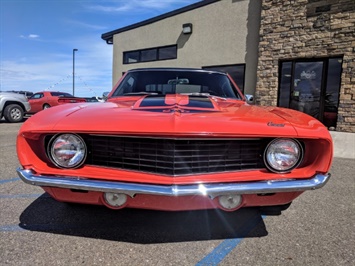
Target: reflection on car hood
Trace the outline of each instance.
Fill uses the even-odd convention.
[[[249,105],[242,101],[209,96],[179,95],[159,96],[161,97],[141,96],[120,97],[104,103],[87,103],[64,105],[48,109],[37,114],[26,122],[27,130],[38,131],[56,131],[116,134],[151,135],[180,136],[219,136],[224,137],[241,136],[299,136],[316,137],[319,132],[324,130],[323,126],[315,119],[304,114],[288,109],[273,107],[265,107]]]

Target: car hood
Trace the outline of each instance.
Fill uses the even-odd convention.
[[[89,103],[67,104],[44,110],[30,118],[25,124],[23,130],[42,132],[72,132],[133,135],[175,136],[226,137],[276,136],[293,137],[301,136],[318,138],[325,129],[323,125],[315,119],[305,114],[288,109],[273,107],[266,107],[249,105],[242,101],[209,96],[170,95],[157,97],[145,96],[120,97],[104,103]]]
[[[0,99],[3,98],[15,98],[22,102],[27,102],[28,100],[26,96],[22,94],[18,93],[8,92],[1,92],[0,95]]]

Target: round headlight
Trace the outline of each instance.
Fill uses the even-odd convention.
[[[275,172],[282,173],[289,172],[300,164],[303,154],[302,146],[300,144],[297,140],[280,138],[281,139],[275,139],[269,143],[265,150],[264,155],[264,159],[266,166],[270,171]]]
[[[84,140],[80,136],[73,134],[61,134],[53,137],[49,144],[48,152],[53,163],[62,168],[74,168],[80,166],[84,161],[86,157],[87,151],[86,146]]]

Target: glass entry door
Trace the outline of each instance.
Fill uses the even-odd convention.
[[[339,103],[339,94],[341,82],[342,62],[342,57],[336,57],[332,58],[312,59],[285,61],[280,63],[279,89],[278,92],[278,106],[294,109],[308,114],[316,118],[329,128],[336,128],[338,107]]]
[[[323,62],[321,61],[319,62],[296,62],[294,66],[294,73],[292,81],[293,83],[293,90],[291,93],[291,97],[290,108],[306,113],[320,120],[320,104],[322,84],[323,66]]]

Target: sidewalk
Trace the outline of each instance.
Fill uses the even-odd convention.
[[[355,133],[338,132],[334,131],[330,131],[331,135],[333,139],[334,147],[334,157],[355,159]]]

